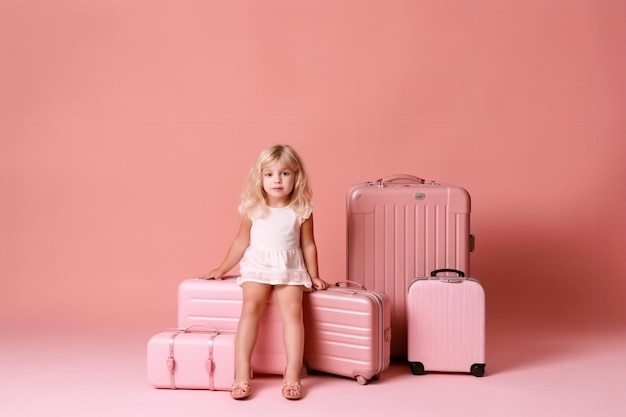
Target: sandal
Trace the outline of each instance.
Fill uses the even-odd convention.
[[[231,397],[236,400],[241,400],[246,398],[250,395],[250,391],[251,391],[249,382],[246,381],[242,382],[237,382],[233,383],[231,390]]]
[[[284,381],[282,389],[282,394],[286,399],[291,400],[298,400],[302,398],[302,386],[300,382],[292,382]]]

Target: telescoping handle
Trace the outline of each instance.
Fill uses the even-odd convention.
[[[459,282],[465,279],[465,273],[459,270],[448,268],[433,270],[430,274],[431,277],[435,277],[441,281],[446,282],[454,283]],[[451,276],[444,276],[438,277],[436,276],[441,273],[455,273],[459,276],[449,277]]]
[[[392,185],[392,183],[399,184],[425,184],[425,179],[412,175],[408,174],[397,174],[379,178],[375,183],[380,187],[388,185]]]

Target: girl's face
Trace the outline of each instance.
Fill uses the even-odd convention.
[[[265,167],[262,171],[262,185],[265,192],[268,206],[273,207],[283,207],[289,204],[290,200],[290,195],[293,189],[295,180],[295,172],[280,161],[277,161]]]

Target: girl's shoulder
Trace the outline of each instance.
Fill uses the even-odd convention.
[[[310,201],[300,206],[292,207],[293,210],[300,221],[300,223],[302,223],[311,217],[311,216],[313,212],[313,205]]]

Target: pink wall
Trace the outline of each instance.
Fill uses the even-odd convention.
[[[555,326],[626,324],[623,301],[626,290],[626,76],[626,1],[379,0],[305,1],[207,0],[90,0],[1,0],[0,9],[0,326],[46,323],[134,325],[156,330],[175,324],[175,293],[179,280],[205,272],[220,261],[238,226],[236,206],[246,172],[262,146],[289,142],[301,152],[312,176],[316,205],[316,231],[322,276],[331,282],[345,278],[345,191],[350,184],[396,173],[409,173],[466,187],[473,197],[472,230],[477,239],[477,251],[472,254],[472,273],[487,289],[489,321],[503,325],[539,322]]]

